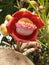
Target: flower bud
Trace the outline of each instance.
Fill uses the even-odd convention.
[[[39,10],[43,10],[44,8],[42,5],[38,7]]]
[[[5,18],[8,22],[12,17],[12,16],[8,14],[8,16],[7,14]]]
[[[18,11],[26,11],[28,9],[24,8],[22,8]]]
[[[1,27],[0,25],[0,29],[1,31]]]
[[[8,34],[5,24],[1,24],[1,31],[3,35],[3,36],[7,36]]]
[[[29,3],[30,8],[33,8],[33,5],[36,9],[37,5],[36,1],[29,1],[30,5]]]

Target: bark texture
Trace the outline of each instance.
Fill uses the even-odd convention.
[[[34,65],[34,63],[30,61],[27,57],[16,51],[12,49],[8,49],[0,48],[0,65]]]

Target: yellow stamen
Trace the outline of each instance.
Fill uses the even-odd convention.
[[[32,21],[27,18],[23,18],[19,20],[18,23],[25,24],[32,26],[34,25]]]

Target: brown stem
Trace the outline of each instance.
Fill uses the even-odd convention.
[[[8,43],[4,41],[1,42],[10,47],[11,45]]]
[[[21,51],[22,50],[26,48],[36,47],[37,43],[38,42],[29,42],[27,43],[23,43],[21,47]]]
[[[35,51],[37,49],[35,48],[31,48],[29,49],[24,52],[23,51],[23,55],[27,55]]]
[[[21,42],[17,42],[17,49],[15,50],[20,51],[22,50],[20,48],[22,44]]]

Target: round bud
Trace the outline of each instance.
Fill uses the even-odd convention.
[[[22,8],[18,11],[26,11],[28,9],[24,8]]]
[[[0,25],[0,29],[1,31],[1,27]]]
[[[3,36],[7,36],[8,34],[5,24],[1,24],[1,31],[3,35]]]
[[[32,8],[34,7],[32,6],[37,7],[37,5],[36,1],[29,1],[30,5],[29,4],[30,8]]]
[[[39,10],[43,10],[44,8],[42,5],[38,7]]]
[[[6,15],[5,19],[8,21],[13,17],[10,15]]]

